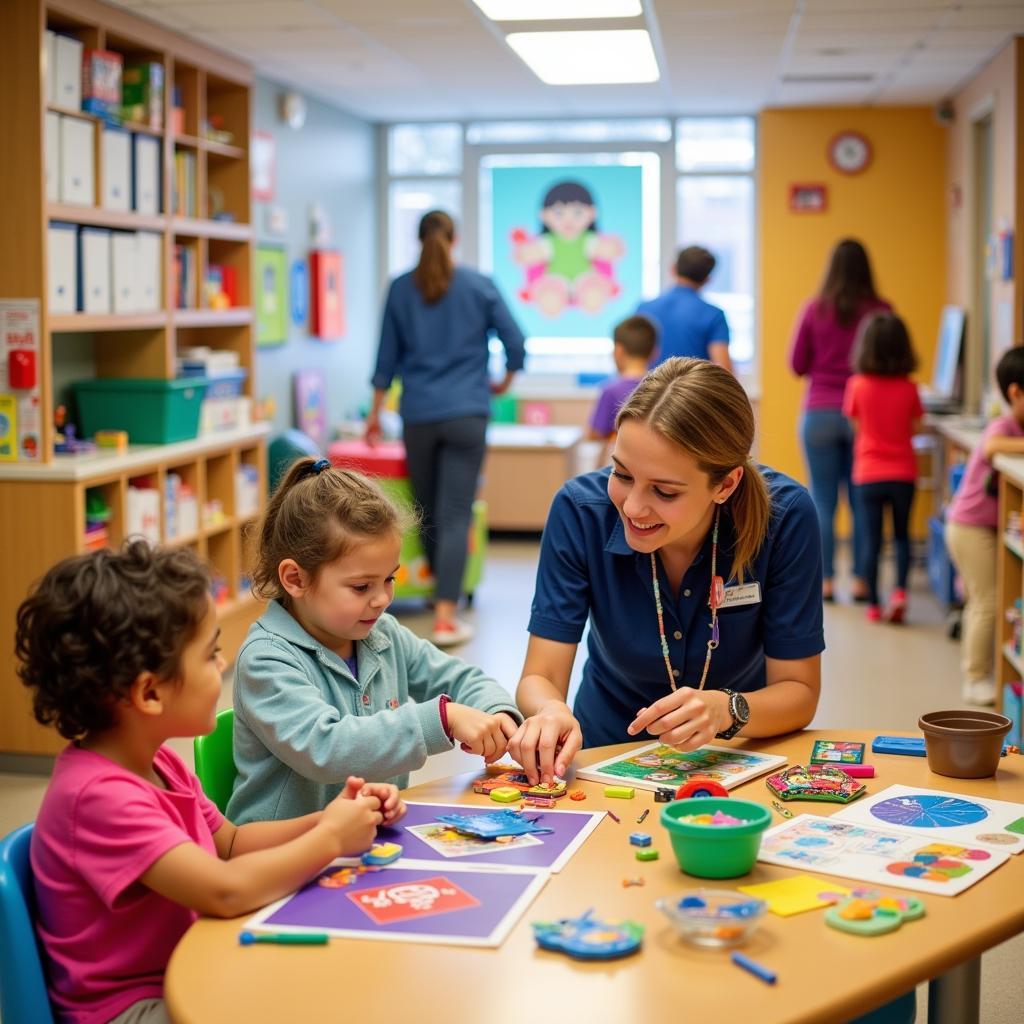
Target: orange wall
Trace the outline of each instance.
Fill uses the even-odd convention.
[[[759,457],[769,465],[807,481],[798,436],[799,413],[806,384],[793,375],[787,363],[791,336],[801,304],[819,288],[830,249],[840,239],[849,235],[862,241],[871,255],[877,288],[906,320],[921,362],[920,377],[929,378],[940,311],[946,297],[946,182],[947,130],[936,123],[931,108],[818,108],[763,111],[759,119],[759,231],[761,318],[761,433]],[[827,159],[827,143],[840,130],[855,130],[869,138],[874,156],[866,171],[848,177],[833,170]],[[796,183],[823,183],[827,186],[828,211],[818,214],[789,212],[789,186]]]

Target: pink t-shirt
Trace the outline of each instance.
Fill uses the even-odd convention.
[[[161,746],[154,758],[153,766],[169,788],[163,789],[134,774],[109,759],[71,744],[59,754],[32,836],[31,861],[38,904],[38,931],[49,958],[50,993],[60,1021],[75,1024],[104,1024],[139,1000],[163,996],[163,977],[173,948],[198,915],[139,884],[138,880],[161,856],[182,843],[195,843],[216,857],[212,834],[223,824],[223,816],[202,792],[199,782],[174,752]]]
[[[844,415],[856,421],[852,478],[855,484],[875,483],[886,481],[915,481],[917,474],[916,459],[912,444],[914,422],[924,415],[916,383],[905,377],[854,374],[847,383],[843,407]]]
[[[947,510],[948,519],[963,525],[995,529],[998,524],[998,501],[996,495],[987,493],[986,485],[994,470],[992,464],[984,455],[985,441],[994,436],[1017,437],[1024,436],[1024,430],[1011,415],[1005,414],[994,419],[986,426],[981,440],[970,454],[962,481]]]

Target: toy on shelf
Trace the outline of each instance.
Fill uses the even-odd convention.
[[[541,948],[562,953],[574,958],[586,960],[612,959],[631,955],[641,948],[644,929],[641,925],[629,920],[607,922],[593,916],[593,911],[589,910],[578,917],[532,923],[535,940]]]
[[[825,912],[825,920],[828,925],[836,929],[868,937],[884,934],[896,930],[906,921],[918,920],[925,915],[925,906],[921,900],[909,896],[891,897],[870,889],[859,889]]]
[[[94,442],[80,439],[76,437],[77,428],[74,423],[68,421],[65,406],[59,404],[54,413],[55,438],[54,451],[63,454],[80,454],[94,452],[97,446]]]
[[[809,766],[795,765],[771,776],[765,782],[770,791],[781,800],[810,800],[843,803],[849,803],[865,793],[867,788],[837,767],[813,765]]]

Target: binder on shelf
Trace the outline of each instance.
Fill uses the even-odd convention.
[[[56,222],[51,222],[48,227],[47,236],[47,275],[48,311],[52,314],[70,314],[76,311],[78,289],[77,278],[77,229],[75,225]]]
[[[105,126],[102,131],[101,154],[101,187],[100,204],[104,209],[126,212],[131,210],[131,139],[129,133],[121,129]]]
[[[56,61],[55,50],[55,41],[56,35],[52,30],[46,29],[44,33],[43,63],[44,101],[47,105],[55,103],[55,90],[54,85]]]
[[[54,39],[54,53],[53,100],[54,104],[69,110],[77,110],[81,108],[81,77],[83,45],[79,40],[68,36],[57,34]]]
[[[58,202],[60,197],[60,115],[52,111],[47,111],[45,117],[44,157],[45,187],[46,198],[48,202]]]
[[[111,236],[111,288],[113,312],[118,314],[138,312],[137,281],[136,277],[137,265],[137,244],[135,232],[113,232]]]
[[[177,243],[174,247],[174,307],[178,309],[189,309],[197,307],[197,274],[195,253],[191,246]]]
[[[133,207],[136,212],[153,215],[160,213],[160,139],[140,134],[132,134],[133,170]]]
[[[137,260],[136,265],[136,307],[138,312],[157,312],[162,305],[161,270],[161,253],[164,236],[149,232],[137,232],[136,239]]]
[[[59,146],[60,164],[59,193],[61,202],[79,205],[93,206],[95,202],[94,159],[94,141],[95,135],[93,122],[70,116],[61,115],[60,120]]]
[[[78,249],[78,288],[79,292],[78,309],[90,314],[109,314],[111,310],[110,272],[111,266],[111,232],[106,229],[87,227],[79,228]]]

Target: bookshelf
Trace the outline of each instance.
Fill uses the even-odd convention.
[[[50,755],[64,742],[32,721],[27,693],[15,676],[13,629],[15,610],[35,580],[59,558],[88,550],[85,509],[99,500],[109,510],[105,541],[115,547],[127,535],[132,487],[141,482],[160,495],[153,542],[188,547],[207,560],[214,575],[225,652],[231,657],[261,606],[250,596],[244,575],[247,533],[264,502],[267,425],[258,423],[169,445],[129,445],[128,451],[65,455],[55,452],[54,408],[67,401],[66,336],[88,349],[96,377],[175,377],[177,352],[194,345],[233,351],[247,373],[244,394],[255,394],[254,330],[250,287],[253,241],[249,187],[252,71],[247,65],[131,13],[95,0],[0,0],[4,30],[0,35],[0,94],[9,98],[0,113],[5,138],[17,140],[18,160],[0,161],[0,222],[19,245],[0,247],[0,299],[39,299],[40,324],[37,366],[38,458],[0,463],[0,533],[5,565],[0,591],[0,669],[0,755]],[[145,203],[136,180],[133,200],[113,209],[103,186],[114,165],[107,162],[104,118],[47,95],[47,30],[78,41],[85,50],[110,51],[164,83],[140,104],[132,98],[131,119],[119,123],[132,148],[141,145],[156,163],[153,193]],[[58,312],[48,307],[48,229],[51,223],[157,235],[159,298],[155,308],[137,312]],[[72,119],[92,136],[92,202],[48,198],[46,134],[56,119]],[[204,285],[208,272],[222,267],[236,288],[231,305],[209,303]],[[192,283],[185,308],[177,308],[175,281],[175,249],[190,254]],[[198,512],[194,522],[175,528],[175,488],[180,484]],[[258,486],[241,491],[239,476]],[[174,203],[175,194],[185,192],[189,203]]]
[[[1015,638],[1020,632],[1021,603],[1024,598],[1024,549],[1019,532],[1020,517],[1024,509],[1024,456],[998,454],[992,462],[999,475],[999,515],[997,559],[997,571],[995,680],[997,689],[996,710],[1002,707],[1005,684],[1024,680],[1024,655],[1018,649]]]

